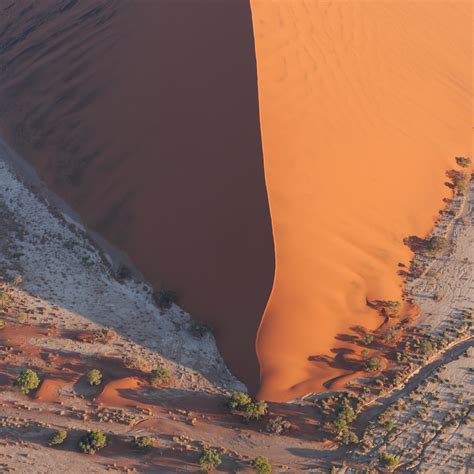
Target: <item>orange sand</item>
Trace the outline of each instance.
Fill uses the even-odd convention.
[[[282,402],[324,388],[323,382],[349,372],[307,360],[312,355],[334,356],[333,348],[351,347],[335,338],[339,334],[355,334],[349,329],[357,324],[373,330],[381,323],[381,318],[366,306],[366,299],[400,300],[402,280],[397,274],[399,261],[408,264],[412,252],[402,244],[403,237],[428,233],[448,191],[444,184],[446,170],[454,165],[454,155],[471,155],[472,78],[471,73],[472,45],[471,35],[472,7],[471,2],[345,1],[305,1],[281,2],[251,0],[256,47],[260,111],[266,176],[276,251],[275,284],[257,336],[257,351],[261,368],[260,398]]]

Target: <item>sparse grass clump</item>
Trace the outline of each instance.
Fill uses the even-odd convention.
[[[381,369],[381,359],[377,357],[373,357],[369,359],[368,359],[365,364],[365,370],[369,372],[375,372]]]
[[[248,419],[258,419],[266,415],[268,410],[268,406],[266,402],[262,401],[253,401],[251,397],[247,394],[243,392],[234,392],[228,401],[228,405],[232,413],[236,414],[241,415]]]
[[[263,456],[257,456],[251,463],[254,470],[259,474],[270,474],[272,471],[272,467],[267,457]]]
[[[102,382],[102,374],[100,370],[96,369],[93,369],[88,372],[87,376],[87,380],[90,386],[97,386],[101,384]]]
[[[399,462],[399,458],[393,455],[387,453],[383,453],[379,458],[379,464],[384,467],[390,470],[394,470],[398,465],[400,461]]]
[[[1,319],[0,320],[0,329],[4,329],[6,327],[6,323],[5,320]]]
[[[26,369],[21,372],[19,376],[17,376],[13,383],[13,386],[20,390],[20,391],[26,395],[32,390],[36,389],[40,384],[40,379],[35,371],[31,369]]]
[[[142,451],[146,451],[150,450],[153,446],[153,438],[150,436],[138,436],[140,437],[135,437],[133,440],[133,447],[137,449]]]
[[[149,377],[150,384],[155,387],[166,385],[170,383],[173,377],[173,375],[170,369],[162,367],[162,368],[152,370]]]
[[[84,435],[81,439],[79,443],[79,448],[81,452],[88,454],[93,454],[107,445],[108,440],[107,436],[103,433],[98,431],[91,431]]]
[[[49,447],[50,446],[55,446],[63,444],[67,438],[68,434],[67,431],[63,430],[59,430],[54,433],[53,433],[48,442]]]
[[[220,457],[216,450],[209,448],[204,448],[201,452],[198,462],[199,466],[204,470],[208,471],[212,471],[216,469],[222,462]]]

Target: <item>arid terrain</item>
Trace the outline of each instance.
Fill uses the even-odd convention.
[[[474,222],[472,1],[163,0],[0,0],[0,473],[160,473],[185,472],[300,473],[468,473],[474,470]]]
[[[449,238],[448,248],[438,257],[420,251],[413,264],[407,293],[420,305],[420,315],[412,326],[394,317],[368,340],[365,333],[354,344],[368,348],[367,360],[378,354],[384,364],[375,371],[364,371],[364,361],[352,362],[358,374],[344,392],[308,396],[290,403],[268,403],[268,413],[258,419],[246,419],[241,413],[230,413],[226,402],[231,393],[245,388],[227,371],[210,332],[197,332],[189,316],[175,305],[161,311],[153,301],[150,287],[136,276],[119,276],[120,261],[99,250],[80,224],[58,207],[59,202],[45,196],[39,183],[31,178],[10,149],[2,146],[0,167],[1,275],[0,382],[0,464],[2,472],[64,472],[61,466],[68,463],[68,472],[199,472],[198,458],[206,447],[217,450],[222,461],[218,472],[254,472],[251,462],[258,455],[267,456],[276,472],[378,472],[383,452],[395,456],[402,472],[468,472],[471,461],[474,370],[472,324],[474,296],[474,185],[465,196],[455,196],[441,216],[436,232]],[[78,452],[78,441],[89,430],[101,431],[108,436],[108,446],[92,456]],[[14,379],[26,368],[35,369],[42,383],[25,396],[12,386]],[[352,406],[358,417],[349,423],[349,431],[335,429],[339,406]],[[157,368],[168,368],[173,378],[163,386],[150,385],[150,370]],[[151,436],[154,446],[143,453],[132,446],[134,436]],[[55,430],[67,430],[67,440],[59,446],[47,445]],[[99,386],[90,386],[86,376],[91,369],[100,369],[103,378]],[[290,424],[278,435],[270,425],[278,416]],[[430,351],[420,352],[424,340],[434,341]],[[350,441],[344,433],[352,433]]]

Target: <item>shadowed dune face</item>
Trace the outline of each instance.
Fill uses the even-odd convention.
[[[34,165],[46,182],[76,210],[87,224],[127,252],[135,264],[156,287],[163,285],[176,291],[183,307],[212,325],[220,348],[231,370],[253,389],[258,384],[258,366],[255,351],[256,332],[272,287],[274,272],[273,242],[263,170],[252,24],[248,2],[190,1],[123,2],[116,0],[48,0],[40,1],[3,1],[0,7],[0,118],[3,135]]]
[[[358,2],[318,1],[274,2],[251,0],[256,48],[261,121],[265,168],[275,243],[276,267],[275,284],[257,337],[257,348],[261,369],[261,399],[288,400],[313,391],[325,390],[323,383],[349,372],[319,361],[355,347],[337,338],[342,334],[353,334],[349,328],[359,325],[373,330],[383,321],[366,304],[366,300],[400,300],[403,280],[397,274],[399,261],[408,264],[412,252],[401,241],[409,235],[424,235],[429,232],[444,197],[448,195],[445,172],[454,162],[454,155],[471,155],[472,72],[472,6],[470,2]]]

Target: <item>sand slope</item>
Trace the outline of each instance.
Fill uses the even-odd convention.
[[[471,154],[472,73],[471,4],[467,2],[318,2],[312,1],[278,2],[251,0],[257,57],[260,108],[265,168],[276,249],[276,280],[258,335],[257,350],[261,367],[261,398],[276,400],[288,400],[312,391],[325,389],[323,383],[344,372],[338,364],[308,361],[311,355],[335,356],[336,348],[351,347],[337,339],[338,335],[351,333],[350,328],[357,324],[373,330],[382,320],[366,306],[366,299],[399,300],[403,281],[397,274],[399,262],[408,263],[411,253],[401,242],[405,236],[427,234],[448,190],[444,185],[446,170],[452,166],[454,156]]]
[[[258,366],[255,350],[256,332],[271,289],[274,273],[273,241],[264,178],[259,121],[255,58],[249,2],[233,2],[84,0],[78,1],[46,0],[1,3],[0,8],[0,128],[8,142],[34,165],[50,187],[69,203],[88,225],[127,252],[140,271],[158,288],[163,285],[178,292],[180,304],[197,318],[211,324],[231,370],[254,389],[258,383]]]

